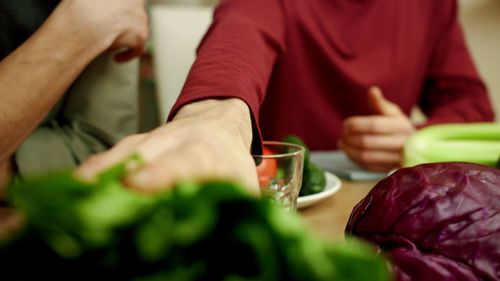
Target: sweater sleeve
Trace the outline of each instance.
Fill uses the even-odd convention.
[[[427,78],[425,84],[420,106],[428,118],[427,122],[424,126],[441,123],[476,122],[493,121],[494,115],[485,85],[480,78],[476,70],[466,44],[457,16],[457,4],[455,0],[441,1],[439,12],[441,16],[437,15],[435,20],[440,21],[443,27],[437,35],[437,39],[432,51]]]
[[[180,95],[169,116],[170,121],[180,107],[188,103],[199,100],[211,98],[238,98],[244,101],[249,107],[252,116],[253,128],[253,151],[259,151],[262,139],[258,125],[259,108],[264,98],[274,65],[279,55],[285,49],[284,32],[283,8],[280,0],[223,0],[215,11],[213,22],[198,48],[197,57],[191,69]]]

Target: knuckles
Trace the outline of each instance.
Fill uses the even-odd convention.
[[[374,145],[371,137],[367,135],[361,135],[359,136],[358,145],[359,145],[361,149],[367,149]]]
[[[360,149],[362,150],[359,150],[357,157],[356,157],[360,162],[365,163],[373,163],[374,161],[372,153],[368,150],[364,149]]]
[[[133,134],[135,135],[130,135],[123,138],[117,143],[117,146],[128,146],[137,143],[145,138],[146,134]]]

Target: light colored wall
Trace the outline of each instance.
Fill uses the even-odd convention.
[[[160,118],[165,121],[183,86],[192,64],[195,60],[195,50],[210,24],[212,20],[213,9],[211,6],[161,5],[152,5],[150,13],[151,15],[151,36],[154,46],[154,69],[157,88],[157,96]]]
[[[465,35],[473,57],[480,73],[488,86],[490,97],[492,100],[495,111],[497,115],[496,120],[500,122],[500,0],[459,0],[460,8],[460,17]]]

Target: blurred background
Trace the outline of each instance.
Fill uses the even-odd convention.
[[[149,8],[151,26],[150,53],[142,58],[141,85],[141,131],[148,131],[165,121],[168,113],[182,87],[184,80],[195,57],[195,48],[211,21],[213,8],[220,0],[148,0],[147,4]],[[487,85],[497,117],[495,121],[500,122],[500,0],[459,0],[460,18],[469,48],[476,63],[477,68]],[[422,118],[417,109],[412,117],[419,122]],[[152,57],[154,48],[163,50]]]
[[[496,114],[496,121],[500,122],[500,0],[459,0],[460,6],[460,17],[469,47],[481,75],[488,87],[489,93],[493,103]]]

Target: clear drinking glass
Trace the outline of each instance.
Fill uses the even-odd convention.
[[[289,210],[296,210],[297,198],[301,188],[303,170],[305,149],[301,146],[287,143],[270,141],[264,141],[264,151],[263,155],[252,155],[256,164],[259,178],[259,183],[262,197],[267,198]]]

